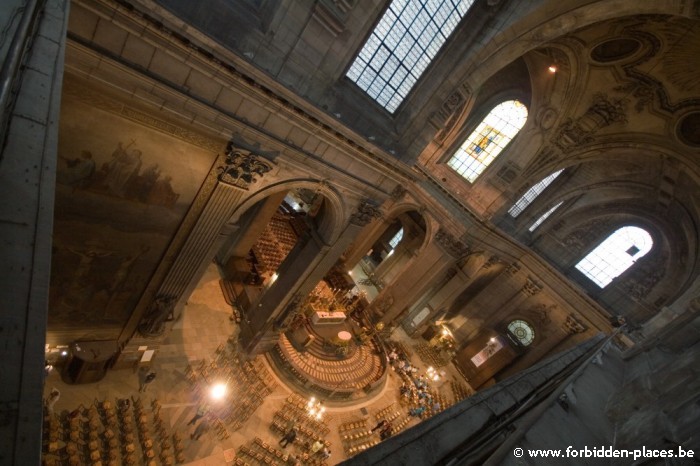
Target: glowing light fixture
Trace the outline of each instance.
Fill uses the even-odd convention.
[[[320,419],[325,411],[325,407],[322,406],[322,402],[320,400],[316,400],[315,397],[311,397],[307,405],[307,412],[309,416],[318,419]]]
[[[222,399],[225,395],[227,391],[227,389],[226,384],[222,383],[217,383],[212,386],[210,391],[210,395],[213,399],[218,400]]]

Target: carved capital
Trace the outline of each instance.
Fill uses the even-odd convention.
[[[489,259],[483,264],[482,268],[486,270],[490,268],[494,265],[500,262],[500,257],[496,255],[493,255],[489,257]]]
[[[461,258],[467,255],[470,251],[469,246],[456,239],[453,235],[441,228],[440,228],[435,236],[436,241],[441,247],[444,250],[454,258]]]
[[[512,276],[515,276],[521,269],[521,265],[516,262],[515,262],[508,265],[505,270],[508,273]]]
[[[564,325],[564,329],[568,334],[572,335],[584,332],[586,328],[579,320],[575,314],[569,314],[566,319]]]
[[[356,212],[351,215],[350,220],[351,223],[360,226],[364,226],[368,224],[372,221],[376,219],[382,218],[382,214],[379,208],[373,204],[368,201],[363,201],[358,207]]]
[[[532,279],[532,278],[528,277],[526,281],[521,290],[525,295],[529,296],[533,296],[538,293],[542,291],[543,286]]]
[[[221,182],[245,189],[249,189],[250,184],[254,183],[268,172],[272,170],[272,164],[260,156],[248,150],[236,147],[232,141],[227,144],[225,165],[219,168],[220,172],[219,179]]]

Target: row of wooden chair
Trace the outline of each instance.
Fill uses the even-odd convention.
[[[355,420],[343,423],[339,425],[338,430],[340,434],[353,430],[358,429],[366,429],[367,422],[366,418],[362,420]]]

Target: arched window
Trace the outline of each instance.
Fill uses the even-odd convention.
[[[531,204],[562,172],[564,169],[560,169],[541,180],[525,192],[508,211],[511,216],[515,218],[523,212],[527,206]]]
[[[649,233],[642,228],[631,226],[625,226],[614,232],[576,265],[577,269],[602,288],[606,286],[636,262],[640,258],[647,254],[653,246],[653,241]]]
[[[517,134],[524,125],[528,114],[527,108],[520,102],[516,100],[510,100],[497,105],[476,128],[448,162],[449,166],[469,181],[473,182],[486,169],[505,147]]]
[[[507,328],[509,332],[513,335],[522,346],[527,346],[531,344],[534,340],[535,336],[535,332],[533,328],[526,322],[522,320],[514,320],[508,324]]]

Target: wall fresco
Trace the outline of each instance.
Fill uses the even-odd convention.
[[[153,127],[129,117],[133,113],[117,102],[108,102],[104,95],[91,100],[91,93],[83,89],[78,82],[68,79],[64,89],[60,124],[49,321],[49,330],[99,329],[101,338],[116,337],[133,310],[210,169],[215,157],[214,153],[161,130],[172,128],[170,124]]]

